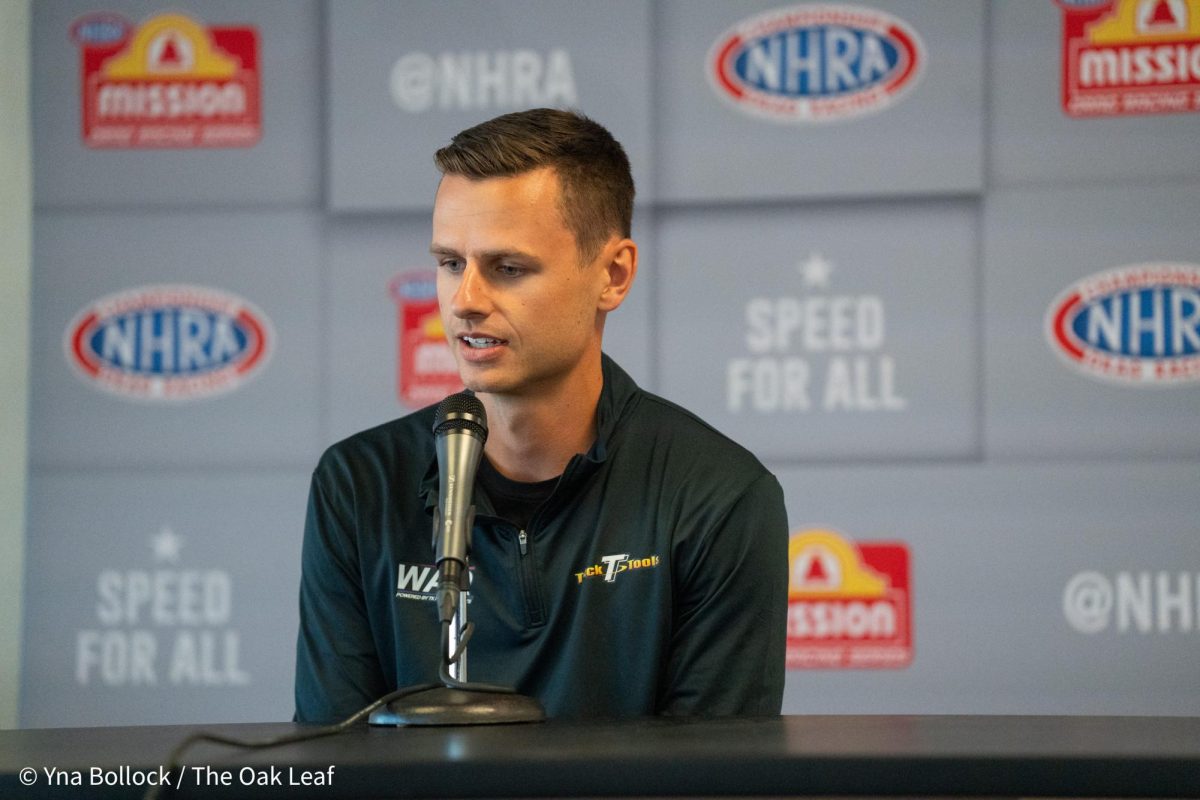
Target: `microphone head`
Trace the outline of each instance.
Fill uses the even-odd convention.
[[[486,414],[483,404],[474,394],[464,391],[445,397],[436,410],[433,428],[434,435],[439,437],[455,431],[464,431],[486,442],[487,426]]]

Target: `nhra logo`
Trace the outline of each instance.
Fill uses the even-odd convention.
[[[787,665],[788,669],[904,668],[912,661],[910,553],[904,543],[856,543],[830,530],[810,529],[794,533],[789,544],[789,605],[787,623]]]
[[[1152,263],[1124,267],[1095,274],[1069,287],[1051,304],[1046,317],[1046,335],[1052,349],[1068,364],[1088,376],[1137,386],[1168,385],[1200,380],[1200,266],[1186,264]]]
[[[1200,111],[1200,0],[1108,0],[1085,3],[1059,1],[1063,12],[1062,68],[1062,110],[1072,117],[1123,116]]]
[[[234,147],[255,145],[261,135],[259,46],[257,30],[248,26],[208,28],[179,12],[154,16],[135,29],[117,14],[92,14],[73,23],[72,36],[81,47],[83,140],[87,146],[96,148],[191,147]]]
[[[270,358],[274,337],[270,322],[263,312],[244,299],[214,289],[185,285],[145,286],[101,298],[78,313],[69,325],[63,340],[67,358],[79,375],[94,386],[129,399],[177,401],[197,399],[232,391],[261,370]]]
[[[915,30],[898,18],[876,10],[846,5],[803,5],[771,11],[740,22],[720,36],[710,50],[707,61],[708,78],[715,92],[743,112],[777,122],[798,124],[831,122],[876,112],[890,106],[918,82],[926,59],[924,47]]]

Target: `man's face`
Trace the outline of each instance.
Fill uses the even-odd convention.
[[[434,200],[432,251],[437,261],[437,288],[441,317],[464,384],[477,392],[520,395],[545,389],[578,373],[599,354],[602,322],[598,304],[607,283],[607,272],[603,267],[605,248],[593,262],[581,267],[574,234],[566,227],[558,208],[559,182],[554,170],[546,167],[516,176],[473,180],[459,175],[445,175]]]

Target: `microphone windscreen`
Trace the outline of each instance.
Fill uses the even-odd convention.
[[[487,425],[486,414],[483,404],[474,394],[464,391],[445,397],[436,410],[433,431],[436,437],[456,430],[465,430],[486,441]]]

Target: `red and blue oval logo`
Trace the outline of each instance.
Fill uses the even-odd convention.
[[[1146,263],[1117,268],[1088,276],[1062,291],[1047,311],[1044,330],[1051,347],[1067,364],[1091,377],[1138,386],[1169,385],[1200,380],[1200,266],[1180,263]]]
[[[760,14],[737,23],[718,38],[708,53],[707,70],[711,84],[717,94],[745,113],[783,123],[825,123],[877,112],[892,105],[919,82],[926,61],[925,48],[917,32],[901,19],[877,10],[847,5],[800,5]]]
[[[63,341],[66,357],[79,375],[93,386],[130,399],[153,401],[178,401],[199,399],[232,391],[260,372],[269,360],[274,346],[274,330],[267,316],[249,301],[219,290],[191,285],[159,285],[139,287],[101,298],[80,311],[68,326]]]
[[[82,17],[73,22],[70,29],[71,38],[79,46],[115,46],[128,40],[133,27],[129,20],[119,14],[111,12],[95,12]]]

